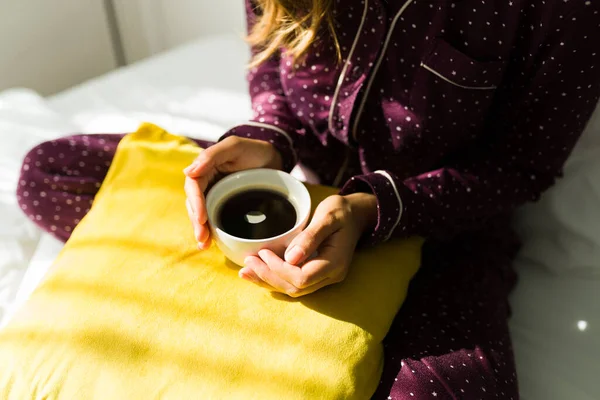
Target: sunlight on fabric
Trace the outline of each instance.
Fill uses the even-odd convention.
[[[126,133],[134,131],[144,122],[150,122],[162,125],[173,131],[181,133],[191,137],[215,141],[224,133],[227,127],[221,126],[205,121],[173,116],[168,114],[156,112],[137,112],[133,111],[123,114],[107,111],[96,111],[94,112],[82,112],[77,114],[73,117],[73,121],[82,128],[80,130],[85,133],[95,133],[99,132],[110,133]]]
[[[246,93],[242,93],[220,89],[203,88],[201,91],[196,89],[192,92],[187,90],[178,96],[179,101],[170,103],[167,109],[170,114],[185,116],[191,118],[204,120],[215,123],[220,124],[224,123],[229,125],[242,123],[252,117],[250,99]]]
[[[588,326],[588,322],[584,320],[581,320],[577,322],[577,326],[580,331],[586,331],[586,330]]]

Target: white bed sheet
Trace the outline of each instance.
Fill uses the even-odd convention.
[[[41,97],[34,93],[26,90],[13,90],[0,93],[0,168],[0,322],[5,321],[13,303],[23,277],[40,238],[40,231],[23,216],[18,207],[15,194],[21,161],[29,148],[42,141],[56,137],[75,128],[68,121],[52,112]]]
[[[0,262],[6,258],[11,262],[0,264],[0,305],[5,313],[23,302],[36,286],[62,247],[60,243],[39,231],[19,214],[12,191],[17,180],[18,166],[27,148],[40,141],[75,131],[92,133],[133,131],[142,121],[152,121],[172,131],[206,139],[215,139],[227,128],[246,119],[250,114],[243,69],[247,56],[246,46],[239,38],[221,37],[194,43],[71,89],[45,101],[31,92],[17,91],[0,94],[0,134],[7,147],[0,149],[0,189]],[[528,400],[600,400],[600,385],[598,379],[600,368],[600,302],[596,296],[600,291],[600,280],[580,277],[575,274],[559,274],[530,261],[530,257],[520,257],[516,264],[520,274],[520,282],[512,297],[513,313],[511,326],[516,354],[522,398]]]

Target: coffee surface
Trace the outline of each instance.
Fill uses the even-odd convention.
[[[274,191],[263,189],[258,189],[239,192],[226,199],[218,211],[217,215],[218,227],[225,232],[233,236],[240,238],[258,240],[277,236],[287,232],[295,226],[297,219],[295,207],[284,195]]]

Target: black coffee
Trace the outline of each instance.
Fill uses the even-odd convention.
[[[280,235],[292,229],[296,225],[297,217],[295,208],[285,196],[277,192],[263,189],[245,191],[235,194],[224,201],[217,214],[219,228],[233,236],[246,239],[264,239]]]

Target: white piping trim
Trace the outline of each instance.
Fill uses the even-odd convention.
[[[245,125],[252,126],[260,128],[270,129],[280,134],[285,137],[288,141],[295,160],[297,163],[298,159],[297,154],[295,150],[294,143],[291,137],[287,132],[280,128],[276,126],[259,122],[249,121],[243,124]]]
[[[356,142],[357,137],[356,132],[357,132],[358,124],[366,103],[367,98],[376,75],[386,52],[397,22],[400,17],[404,12],[409,5],[414,1],[412,0],[407,0],[398,12],[394,18],[391,25],[385,40],[382,51],[375,66],[371,72],[371,76],[368,83],[365,91],[354,122],[352,132],[352,136]]]
[[[427,65],[422,62],[421,62],[420,66],[435,75],[447,82],[455,86],[466,89],[475,90],[493,90],[497,88],[496,86],[468,86],[459,84],[447,78]]]
[[[344,66],[339,77],[334,94],[332,99],[332,103],[330,109],[328,121],[328,125],[330,132],[334,131],[333,121],[333,117],[336,105],[339,97],[340,91],[346,76],[347,71],[349,67],[351,60],[356,48],[363,29],[364,24],[366,20],[369,2],[368,0],[364,0],[365,3],[362,18],[356,35]]]
[[[293,148],[293,141],[287,132],[280,128],[276,126],[264,123],[250,121],[243,124],[245,125],[252,126],[273,130],[281,134],[286,137],[286,138],[290,143],[290,144]]]
[[[403,212],[403,203],[395,182],[394,180],[388,172],[380,170],[374,172],[383,176],[389,180],[396,196],[399,204],[399,211],[397,219],[387,236],[385,240],[386,242],[391,237],[394,231],[400,223]]]

